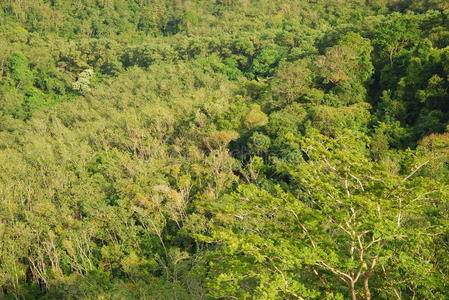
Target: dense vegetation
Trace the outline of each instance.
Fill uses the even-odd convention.
[[[445,0],[58,0],[2,0],[0,8],[0,298],[9,299],[448,299],[449,293],[449,5]]]

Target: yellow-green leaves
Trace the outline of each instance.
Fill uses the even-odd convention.
[[[94,75],[94,71],[91,69],[86,69],[79,74],[78,77],[77,81],[73,83],[72,87],[73,89],[82,92],[80,93],[85,93],[89,91],[90,89],[90,83]]]
[[[249,129],[253,129],[253,128],[262,126],[268,123],[268,116],[262,111],[261,110],[260,106],[254,103],[251,107],[251,111],[247,114],[244,120],[244,122],[245,126]]]

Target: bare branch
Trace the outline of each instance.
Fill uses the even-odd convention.
[[[351,177],[357,181],[362,190],[363,191],[364,191],[364,187],[362,183],[357,177],[352,174],[348,172],[348,173]]]
[[[420,165],[407,176],[401,181],[404,182],[410,178],[412,176],[419,170],[424,166],[430,162],[431,161],[428,161],[424,162],[424,163]]]
[[[331,266],[330,266],[323,261],[318,261],[317,264],[318,265],[325,268],[335,274],[339,276],[339,278],[343,280],[345,282],[353,282],[353,278],[350,275],[336,269]],[[343,279],[346,278],[347,280]]]

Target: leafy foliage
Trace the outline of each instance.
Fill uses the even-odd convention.
[[[449,297],[448,213],[449,181],[449,7],[444,0],[318,0],[314,1],[272,0],[183,0],[9,0],[0,2],[0,299],[444,299]]]

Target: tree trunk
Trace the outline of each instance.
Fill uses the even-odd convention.
[[[365,297],[367,300],[371,300],[372,298],[371,293],[369,287],[369,279],[371,274],[367,273],[364,279],[364,285]]]
[[[351,296],[352,300],[357,300],[356,292],[355,287],[355,283],[351,281],[350,283],[349,281],[349,286],[351,294]]]

